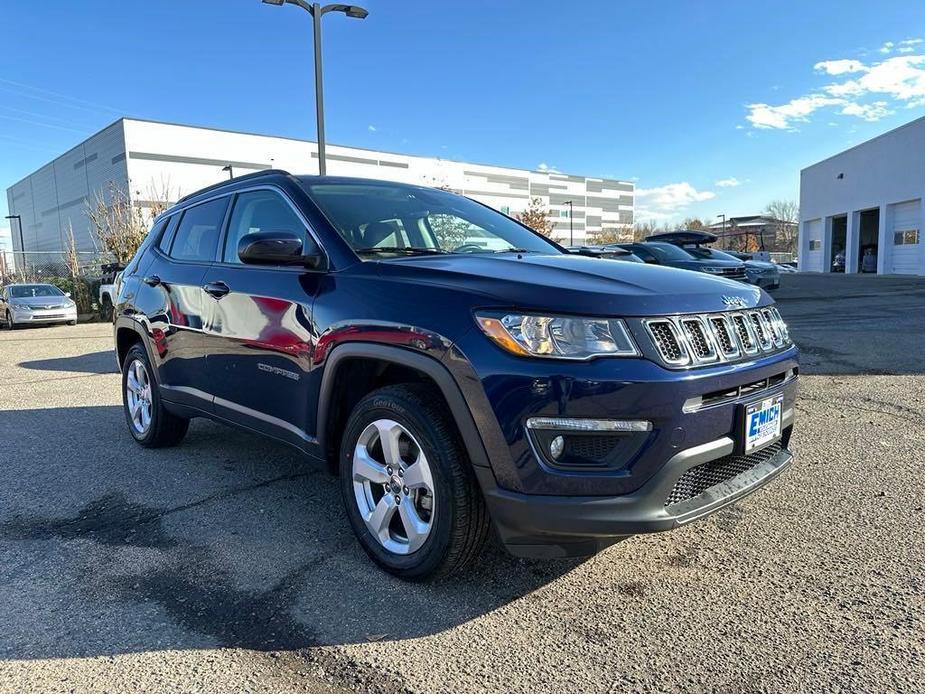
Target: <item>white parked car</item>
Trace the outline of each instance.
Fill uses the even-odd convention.
[[[75,302],[71,299],[69,294],[62,291],[54,285],[37,283],[33,284],[8,284],[0,290],[0,315],[6,327],[11,330],[21,325],[32,324],[46,324],[66,322],[70,325],[77,325],[77,310]]]

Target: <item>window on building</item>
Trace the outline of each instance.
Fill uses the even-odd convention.
[[[223,261],[229,263],[239,263],[238,246],[241,240],[249,234],[264,231],[286,231],[301,236],[304,245],[306,238],[306,230],[301,220],[291,207],[278,193],[268,190],[260,190],[241,194],[236,197],[230,221],[223,254]]]
[[[500,209],[501,212],[506,215],[510,215],[510,207],[508,206],[502,206]]]
[[[920,233],[918,229],[910,230],[894,231],[894,245],[914,245],[919,243],[920,237]]]
[[[821,240],[811,240],[809,244],[809,249],[810,251],[814,251],[821,250]]]
[[[218,244],[220,231],[228,203],[228,197],[223,197],[190,208],[185,211],[177,229],[171,248],[171,257],[181,260],[209,262],[214,260]]]
[[[564,209],[559,212],[559,216],[562,217],[568,218],[569,216],[569,211],[568,209]]]

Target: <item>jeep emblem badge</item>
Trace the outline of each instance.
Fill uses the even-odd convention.
[[[734,308],[747,308],[747,303],[743,298],[736,296],[730,296],[724,295],[722,297],[722,301],[727,307]]]

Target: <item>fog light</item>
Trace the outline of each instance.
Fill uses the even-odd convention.
[[[558,460],[564,451],[565,443],[563,436],[556,436],[551,441],[549,445],[550,455],[554,460]]]

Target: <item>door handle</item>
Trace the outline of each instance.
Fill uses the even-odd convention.
[[[202,287],[203,290],[217,300],[223,297],[231,291],[229,287],[223,282],[217,281],[208,283]]]
[[[148,286],[155,287],[162,284],[161,278],[157,274],[146,277],[143,278],[143,282]]]

